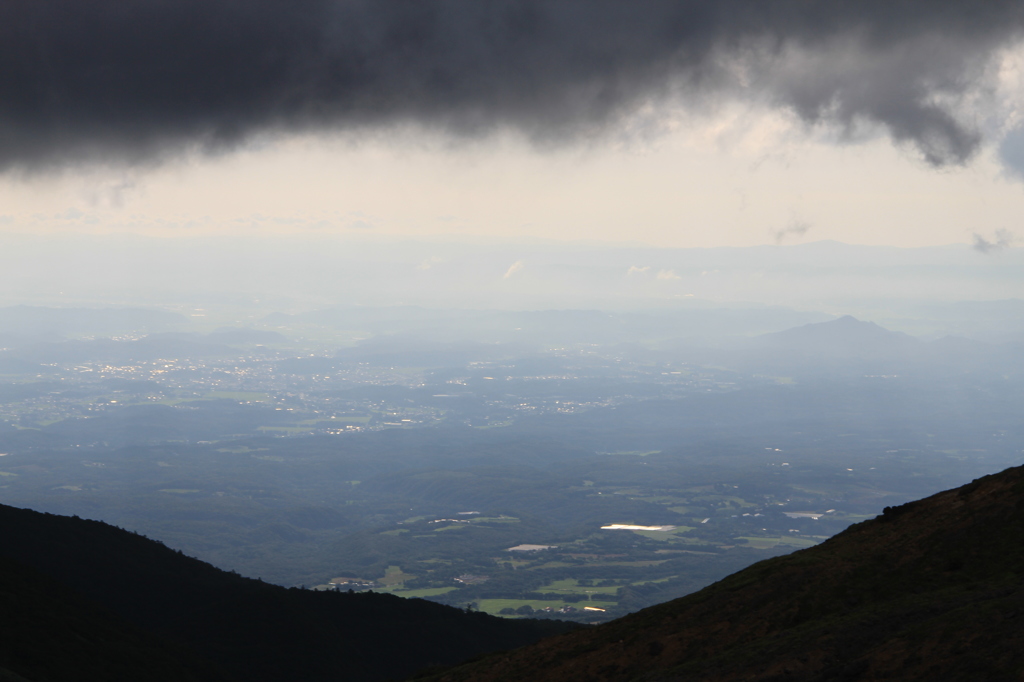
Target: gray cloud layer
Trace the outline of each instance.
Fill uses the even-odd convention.
[[[459,134],[482,134],[501,126],[515,127],[538,141],[563,140],[597,132],[651,98],[679,97],[684,106],[700,106],[722,95],[745,94],[795,111],[807,122],[828,121],[850,130],[863,120],[882,124],[896,140],[914,144],[932,164],[965,162],[979,145],[979,134],[957,120],[946,104],[972,88],[992,52],[1018,36],[1024,23],[1024,3],[1016,1],[908,0],[485,0],[8,0],[0,5],[0,168],[54,166],[81,159],[145,161],[187,148],[228,149],[255,133],[354,129],[411,122]]]

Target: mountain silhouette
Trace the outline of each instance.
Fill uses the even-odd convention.
[[[924,343],[904,333],[890,331],[874,323],[862,321],[848,315],[826,322],[810,324],[760,336],[756,340],[756,346],[765,349],[790,351],[819,356],[874,357],[900,355],[920,350]]]
[[[0,605],[4,605],[0,642],[0,680],[191,680],[302,681],[329,680],[368,681],[401,678],[430,665],[453,664],[484,652],[520,646],[571,627],[558,621],[506,620],[425,601],[371,593],[338,593],[288,589],[226,572],[141,536],[100,522],[41,513],[0,505]]]

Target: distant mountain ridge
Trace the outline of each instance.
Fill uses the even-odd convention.
[[[8,339],[9,349],[0,350],[0,369],[6,366],[23,370],[39,364],[62,363],[151,361],[178,358],[203,359],[239,355],[241,346],[272,344],[287,341],[286,336],[274,331],[233,328],[226,328],[207,334],[184,332],[164,332],[152,334],[133,340],[118,340],[111,338],[79,339],[35,342],[23,339]]]
[[[750,338],[744,342],[708,351],[704,359],[751,372],[816,381],[824,377],[923,376],[938,374],[949,376],[970,372],[984,372],[992,375],[1020,371],[1024,366],[1024,349],[1008,344],[991,344],[963,337],[948,336],[928,341],[847,315],[829,321],[809,324]]]
[[[903,353],[917,351],[924,345],[922,341],[903,333],[890,331],[872,322],[861,321],[851,316],[847,315],[827,322],[814,323],[758,337],[757,342],[760,347],[822,354],[854,356],[873,355],[884,353]]]
[[[185,324],[189,320],[185,316],[167,311],[137,308],[64,308],[19,305],[0,308],[0,334],[32,335],[45,334],[80,334],[101,335],[143,330],[160,331]]]
[[[947,681],[1020,680],[1024,667],[1024,467],[1016,467],[919,501],[887,509],[882,516],[856,525],[816,547],[760,562],[692,595],[644,610],[595,628],[554,638],[509,654],[496,655],[431,678],[437,682],[508,681],[722,681],[942,680]]]

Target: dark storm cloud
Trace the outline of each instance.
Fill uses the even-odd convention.
[[[913,144],[934,164],[965,161],[975,151],[980,138],[943,106],[970,88],[993,51],[1015,37],[1024,22],[1024,2],[817,0],[536,0],[7,0],[0,5],[0,167],[50,167],[79,159],[148,160],[189,148],[227,150],[256,133],[345,130],[413,123],[460,135],[481,134],[506,125],[542,143],[596,133],[650,99],[671,98],[686,106],[700,106],[722,95],[744,94],[796,112],[807,122],[829,122],[851,131],[862,121],[881,123],[896,140]]]

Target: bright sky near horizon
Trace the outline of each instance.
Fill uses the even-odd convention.
[[[57,174],[0,180],[0,217],[7,231],[135,232],[163,236],[214,234],[328,234],[361,238],[372,236],[582,240],[641,243],[665,247],[742,246],[832,239],[855,244],[918,246],[971,242],[975,234],[994,241],[997,234],[1015,233],[1024,205],[1024,183],[1006,174],[989,149],[967,166],[937,170],[922,163],[912,149],[900,148],[881,135],[868,142],[840,145],[800,132],[797,123],[786,127],[779,116],[766,115],[749,127],[745,121],[715,130],[713,121],[634,142],[600,141],[586,147],[541,150],[507,138],[452,145],[437,139],[370,140],[354,143],[338,139],[298,138],[252,150],[141,169],[73,169]]]
[[[1016,225],[1024,207],[1024,168],[1022,33],[1024,14],[1014,3],[995,3],[989,13],[971,13],[955,2],[932,14],[935,4],[803,3],[798,9],[734,0],[721,15],[713,3],[657,1],[629,13],[614,3],[496,3],[487,7],[459,2],[418,5],[305,0],[291,10],[260,4],[243,16],[232,3],[171,3],[147,14],[146,6],[96,0],[33,18],[34,32],[12,32],[7,38],[48,59],[0,61],[12,75],[0,86],[0,229],[10,232],[84,232],[177,235],[331,234],[345,237],[597,240],[669,247],[743,246],[831,239],[856,244],[919,246],[978,242],[1007,245],[1024,236]],[[187,40],[164,29],[173,18],[191,27]],[[25,16],[15,14],[7,26],[28,25]]]

